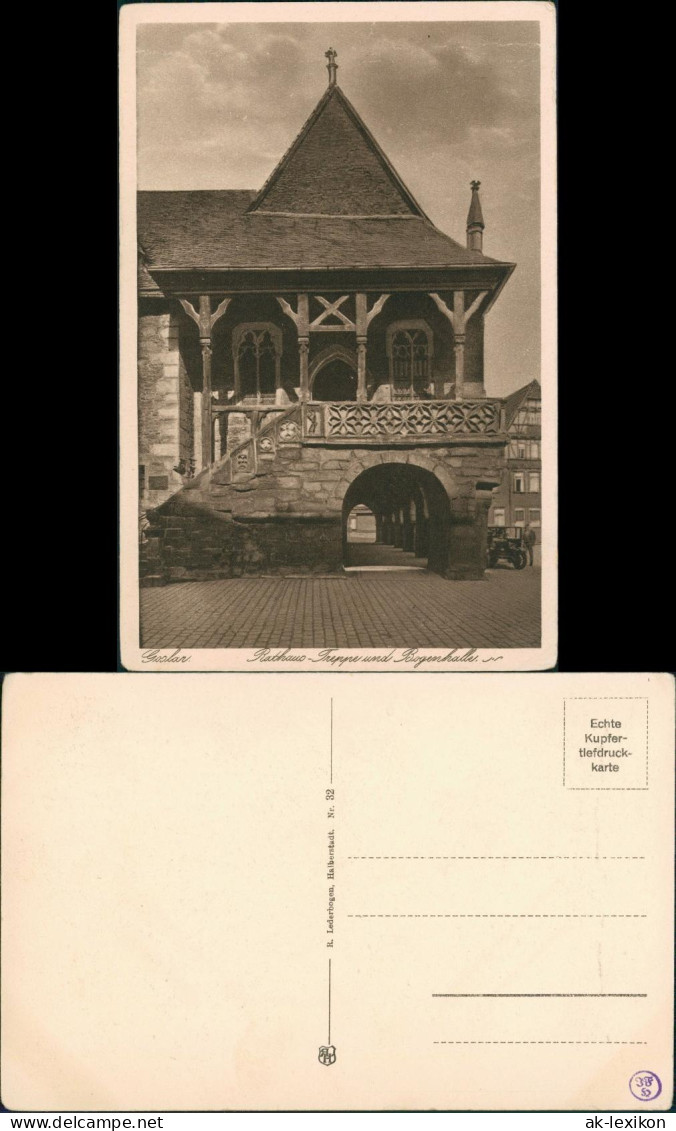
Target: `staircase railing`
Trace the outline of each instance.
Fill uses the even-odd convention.
[[[298,443],[301,437],[300,405],[294,404],[283,410],[274,414],[274,418],[265,422],[252,436],[248,437],[235,446],[217,463],[213,465],[212,470],[218,469],[219,477],[228,482],[244,481],[255,476],[266,462],[273,460],[279,444]]]

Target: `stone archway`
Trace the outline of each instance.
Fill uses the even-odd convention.
[[[448,569],[451,508],[448,492],[434,473],[409,462],[387,461],[362,470],[350,484],[345,493],[342,506],[343,544],[343,562],[346,567],[356,564],[368,564],[369,558],[362,547],[357,553],[348,539],[348,517],[358,505],[366,506],[376,517],[376,541],[373,553],[373,563],[393,564],[399,561],[403,567],[426,564],[431,571],[446,575]],[[388,546],[392,552],[382,552]]]

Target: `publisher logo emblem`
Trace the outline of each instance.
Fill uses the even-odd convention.
[[[336,1051],[335,1046],[332,1045],[328,1046],[320,1046],[318,1057],[320,1063],[326,1066],[329,1066],[335,1063],[336,1059]]]
[[[643,1102],[647,1102],[655,1099],[661,1094],[662,1088],[660,1079],[654,1072],[645,1070],[634,1073],[629,1082],[629,1087],[632,1094],[635,1098]]]

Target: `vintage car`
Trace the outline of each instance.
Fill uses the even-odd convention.
[[[527,554],[523,539],[523,530],[518,527],[493,526],[488,528],[487,549],[487,568],[494,568],[501,561],[509,562],[515,569],[523,569],[527,561]]]

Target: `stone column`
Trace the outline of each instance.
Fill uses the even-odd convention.
[[[284,404],[286,400],[282,386],[281,379],[281,356],[276,352],[275,355],[275,403],[278,405]]]
[[[415,505],[412,500],[405,512],[405,526],[404,549],[411,552],[415,552],[416,538]]]
[[[492,499],[492,485],[490,489],[477,490],[473,496],[455,499],[451,503],[451,522],[449,531],[448,562],[444,577],[455,580],[481,580],[485,579],[486,560],[487,518]]]
[[[202,412],[202,393],[198,391],[193,391],[193,453],[194,463],[196,474],[204,465],[202,459],[202,434],[201,430]]]
[[[415,550],[416,556],[423,558],[427,557],[429,550],[429,520],[425,517],[423,508],[418,506],[417,510],[416,527]]]

